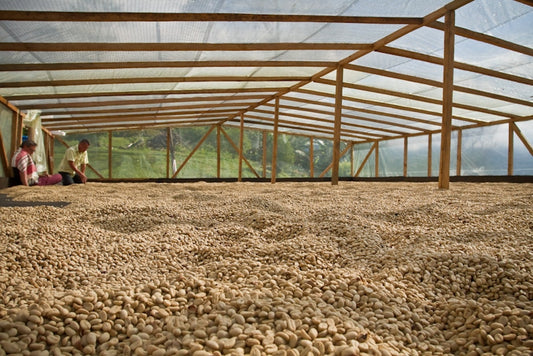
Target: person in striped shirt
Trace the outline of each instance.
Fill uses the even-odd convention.
[[[25,140],[13,156],[11,163],[16,184],[21,184],[27,186],[40,185],[38,186],[47,185],[53,185],[58,183],[63,179],[59,173],[51,175],[38,175],[37,168],[32,158],[32,154],[35,152],[37,145],[33,140]]]

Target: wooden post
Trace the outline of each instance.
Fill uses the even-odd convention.
[[[508,166],[507,173],[510,177],[511,176],[513,175],[514,167],[514,133],[513,126],[512,122],[509,122],[508,127]]]
[[[428,177],[431,177],[432,175],[432,134],[429,134],[428,137],[428,167],[427,169]]]
[[[438,187],[441,189],[449,189],[450,173],[450,161],[451,139],[453,96],[453,90],[454,50],[454,39],[455,31],[454,29],[455,15],[454,11],[448,11],[445,16],[444,49],[443,82],[443,111],[441,137],[440,162]]]
[[[379,141],[376,141],[375,146],[375,176],[376,178],[379,177]]]
[[[171,141],[170,136],[171,134],[170,129],[171,131],[170,127],[167,127],[166,130],[166,178],[168,179],[170,176],[170,143]]]
[[[403,177],[407,177],[408,165],[408,136],[404,137],[404,143],[403,162]]]
[[[309,137],[310,141],[309,157],[310,163],[310,177],[313,178],[314,176],[314,142],[313,137]]]
[[[457,155],[456,174],[457,176],[461,176],[461,169],[462,163],[461,164],[462,155],[462,151],[461,153],[462,147],[462,130],[458,130],[457,147]]]
[[[267,157],[267,132],[263,130],[262,133],[262,148],[263,152],[262,157],[262,177],[265,178],[266,178]]]
[[[4,171],[6,177],[11,177],[12,175],[12,170],[10,164],[10,158],[9,158],[5,149],[2,133],[0,130],[0,160],[3,167]]]
[[[332,185],[338,185],[339,171],[340,149],[340,136],[341,128],[342,106],[343,73],[343,68],[340,64],[338,67],[337,65],[336,81],[335,104],[335,117],[334,130],[333,145],[332,172],[331,181]]]
[[[350,152],[350,176],[354,177],[354,145],[352,142],[352,146]]]
[[[221,176],[221,126],[219,125],[217,125],[217,134],[216,138],[217,144],[216,142],[217,148],[217,178],[220,178]]]
[[[112,131],[108,131],[108,178],[111,179],[113,175],[112,174],[112,166],[113,168],[112,159]]]
[[[275,111],[274,122],[273,141],[272,154],[271,183],[274,184],[276,180],[277,160],[277,145],[278,135],[279,113],[279,97],[276,97],[275,102]]]
[[[241,114],[240,121],[240,126],[239,147],[239,155],[238,176],[238,181],[241,182],[242,180],[242,169],[243,153],[243,149],[244,129],[244,114]]]
[[[50,136],[49,145],[50,164],[50,174],[54,174],[53,173],[55,169],[54,162],[54,136],[52,135]]]

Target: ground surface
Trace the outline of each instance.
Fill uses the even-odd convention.
[[[0,214],[0,353],[45,354],[150,354],[216,355],[393,354],[496,354],[529,355],[533,347],[533,184],[452,183],[450,190],[438,190],[436,183],[388,183],[342,182],[337,187],[326,183],[268,183],[114,184],[92,183],[83,186],[15,187],[2,190]]]

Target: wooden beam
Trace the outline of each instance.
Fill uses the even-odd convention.
[[[422,24],[423,19],[419,17],[349,16],[327,15],[303,15],[281,14],[235,13],[209,13],[181,12],[75,12],[53,11],[24,11],[2,10],[0,14],[0,20],[11,21],[31,21],[66,22],[177,22],[293,22],[298,23],[302,22],[319,23],[343,23],[352,24],[356,23],[373,24]]]
[[[430,177],[431,177],[432,173],[432,138],[433,134],[429,134],[428,137],[428,160],[427,165],[428,163],[427,172],[427,176]]]
[[[338,185],[339,173],[340,147],[340,137],[342,121],[342,102],[343,80],[343,74],[344,70],[343,66],[339,65],[336,70],[336,78],[335,101],[334,128],[333,141],[332,173],[331,182],[332,185]]]
[[[309,137],[310,143],[309,147],[310,147],[309,151],[310,169],[310,177],[313,178],[314,176],[314,142],[313,137]]]
[[[370,148],[367,154],[361,163],[359,167],[354,176],[354,177],[358,177],[365,165],[369,159],[371,155],[377,148],[377,141],[376,140]]]
[[[449,189],[450,173],[449,171],[450,167],[451,133],[452,127],[451,127],[453,103],[453,91],[454,51],[454,35],[455,13],[452,11],[448,11],[445,16],[446,28],[444,42],[443,91],[443,98],[442,102],[443,110],[440,157],[439,178],[438,185],[439,189]]]
[[[110,180],[113,177],[112,170],[113,172],[112,155],[113,141],[112,136],[113,132],[111,131],[112,130],[108,131],[108,176]],[[167,172],[168,170],[168,163],[167,165]],[[168,175],[167,173],[167,177],[168,179]],[[168,144],[167,147],[168,149]]]
[[[402,74],[365,66],[353,65],[347,65],[346,69],[352,70],[360,72],[373,74],[386,77],[422,84],[439,88],[443,88],[443,83],[433,80],[422,78],[415,76]],[[526,106],[533,107],[533,102],[491,92],[455,85],[453,86],[454,91],[462,92],[470,94],[513,103]]]
[[[222,132],[230,144],[234,149],[238,154],[239,152],[239,147],[235,144],[231,138],[226,132],[226,131],[221,128]],[[248,160],[243,156],[243,160],[247,165],[254,175],[258,178],[260,177]],[[216,125],[219,126],[220,128],[220,125]]]
[[[406,177],[407,177],[408,171],[408,137],[404,137],[403,156],[403,176]]]
[[[229,105],[232,101],[247,100],[259,100],[264,98],[264,95],[225,95],[223,96],[200,96],[176,98],[147,99],[131,100],[117,100],[70,102],[66,103],[62,102],[45,104],[39,104],[38,106],[42,113],[51,114],[48,110],[66,108],[70,109],[75,108],[106,107],[109,106],[119,106],[136,105],[143,106],[153,104],[166,104],[196,102],[211,102],[213,101],[228,102]],[[35,104],[31,105],[18,105],[19,110],[26,110],[35,108]],[[171,106],[164,106],[165,109]],[[68,110],[70,114],[72,111]]]
[[[342,101],[348,101],[355,102],[382,107],[391,108],[397,110],[413,112],[431,116],[435,116],[441,118],[443,112],[439,112],[411,107],[388,103],[373,100],[369,100],[352,97],[344,96]],[[309,95],[314,95],[331,98],[334,98],[334,94],[332,94],[305,89],[299,89],[294,91],[296,92]],[[411,121],[429,124],[438,126],[440,129],[441,122],[412,118]],[[459,120],[467,122],[480,122],[474,119],[462,117],[454,115],[452,118],[456,120]],[[381,115],[387,115],[382,113]]]
[[[533,148],[521,131],[516,124],[515,122],[511,123],[513,130],[522,142],[531,155],[533,156]]]
[[[76,119],[76,115],[84,115],[91,114],[95,115],[110,114],[140,113],[143,112],[148,113],[155,112],[154,115],[163,114],[167,111],[176,110],[180,110],[174,112],[180,112],[184,110],[197,109],[203,109],[201,110],[195,110],[191,112],[207,112],[214,108],[219,108],[230,107],[234,110],[239,110],[241,107],[249,105],[249,103],[243,102],[225,102],[221,103],[208,103],[188,105],[156,106],[149,107],[145,106],[140,106],[136,108],[122,108],[114,109],[92,110],[73,110],[49,111],[44,110],[41,112],[41,116],[54,116],[54,118],[58,120],[58,116],[62,116],[69,115],[71,119]]]
[[[533,85],[533,79],[528,78],[492,70],[486,68],[455,61],[454,64],[455,69],[459,69],[493,77],[529,85]],[[436,64],[443,65],[443,59],[438,57],[423,54],[411,51],[389,47],[383,47],[376,50],[378,52],[389,54]]]
[[[509,176],[513,175],[514,165],[514,132],[513,123],[510,122],[508,125],[508,166],[507,173]]]
[[[330,67],[335,67],[336,62],[326,61],[275,61],[277,60],[269,61],[254,60],[244,61],[225,60],[215,61],[200,61],[188,61],[126,62],[105,62],[45,63],[26,63],[0,64],[0,71],[43,71],[76,70],[124,69],[149,68],[187,68],[210,67],[220,68],[223,67],[294,67],[298,68],[303,67],[315,67],[319,68]]]
[[[502,48],[524,54],[529,56],[533,56],[533,48],[528,47],[524,46],[492,36],[474,31],[465,28],[459,27],[455,27],[455,34],[460,36]],[[443,31],[445,31],[445,24],[441,22],[436,21],[428,25],[429,27]]]
[[[175,83],[198,82],[270,82],[297,81],[308,80],[308,77],[293,77],[289,76],[283,77],[259,77],[237,76],[202,77],[168,77],[147,77],[125,78],[106,78],[92,79],[60,80],[38,81],[10,82],[4,82],[0,85],[4,88],[48,87],[65,86],[92,85],[132,84],[159,83]]]
[[[114,52],[119,51],[131,52],[174,51],[265,51],[298,50],[314,51],[319,50],[372,50],[372,44],[356,43],[309,43],[305,42],[283,43],[279,42],[265,43],[192,43],[188,42],[180,43],[135,43],[131,42],[125,43],[89,43],[81,42],[77,43],[57,42],[48,43],[38,42],[31,43],[27,42],[2,42],[0,45],[0,51],[27,52],[106,52],[110,51]]]
[[[279,120],[279,96],[275,100],[274,124],[273,139],[272,155],[271,166],[271,182],[273,185],[276,181],[277,167],[277,150],[278,146],[277,144],[278,140]]]
[[[371,92],[403,98],[438,105],[442,105],[442,100],[434,99],[418,95],[411,94],[390,90],[362,85],[348,83],[344,83],[344,87],[359,90]],[[458,108],[480,112],[481,112],[497,116],[512,118],[519,118],[519,116],[514,114],[502,112],[495,110],[487,109],[483,107],[457,103],[453,103],[453,106]],[[334,85],[334,81],[331,80],[319,79],[314,81],[316,82],[324,84]],[[478,123],[482,123],[482,121],[469,119],[470,121],[474,121]]]
[[[141,91],[127,91],[105,92],[85,92],[73,93],[51,94],[34,94],[22,95],[6,96],[5,99],[13,101],[34,100],[67,99],[97,97],[112,97],[135,96],[152,96],[159,95],[163,96],[174,95],[210,94],[227,94],[234,93],[257,92],[265,92],[270,93],[287,89],[284,87],[261,87],[259,88],[244,88],[208,89],[184,90],[163,90]]]
[[[375,157],[375,176],[376,178],[379,177],[379,142],[381,141],[376,141],[375,146],[375,151],[374,149]]]
[[[2,164],[3,170],[5,174],[6,177],[12,177],[12,171],[9,158],[8,157],[4,143],[2,132],[0,130],[0,160]]]
[[[457,144],[456,163],[456,174],[457,176],[461,176],[462,162],[462,130],[457,130],[458,135],[457,136]]]
[[[240,121],[239,142],[239,149],[238,151],[239,155],[238,174],[238,182],[242,182],[242,171],[243,151],[244,130],[244,114],[241,114]]]
[[[266,178],[267,165],[267,131],[263,130],[262,131],[262,177],[265,178]]]
[[[171,178],[174,179],[179,173],[185,165],[198,149],[209,135],[214,129],[217,126],[213,125],[212,125],[206,133],[200,140],[190,153],[182,163],[178,169],[174,173]]]
[[[353,144],[353,142],[351,142],[347,144],[347,145],[343,150],[343,151],[339,153],[339,160],[352,148]],[[333,160],[321,173],[319,176],[320,178],[324,177],[327,172],[331,169],[333,168],[334,164]],[[336,185],[338,185],[338,180],[337,183]]]
[[[217,152],[217,178],[220,178],[221,176],[221,126],[217,124],[216,144]]]

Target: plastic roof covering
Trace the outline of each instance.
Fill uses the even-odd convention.
[[[0,5],[0,95],[22,110],[41,109],[43,126],[51,130],[84,131],[160,126],[201,125],[220,123],[238,126],[243,113],[245,126],[271,130],[274,123],[275,99],[279,98],[279,131],[283,132],[331,138],[333,131],[337,63],[344,64],[341,139],[356,142],[438,132],[441,125],[444,36],[442,16],[422,25],[421,21],[446,6],[455,8],[455,51],[453,126],[472,127],[508,121],[528,121],[533,117],[533,30],[533,8],[524,0],[407,0],[401,1],[379,0],[215,0],[192,1],[162,0],[95,1],[69,0],[1,0]],[[157,20],[135,21],[105,20],[107,15],[132,13],[163,14],[189,14],[193,20]],[[313,15],[336,16],[327,22],[303,21],[299,18],[241,21],[238,15]],[[41,20],[51,12],[99,13],[97,21]],[[343,23],[342,17],[384,17],[386,21]],[[409,26],[417,28],[384,44],[380,41]],[[194,15],[229,14],[229,20],[203,19]],[[392,18],[421,20],[416,23],[390,23]],[[12,17],[16,11],[26,12],[24,19]],[[34,67],[15,67],[22,64],[34,64]],[[106,64],[96,69],[92,64]]]

